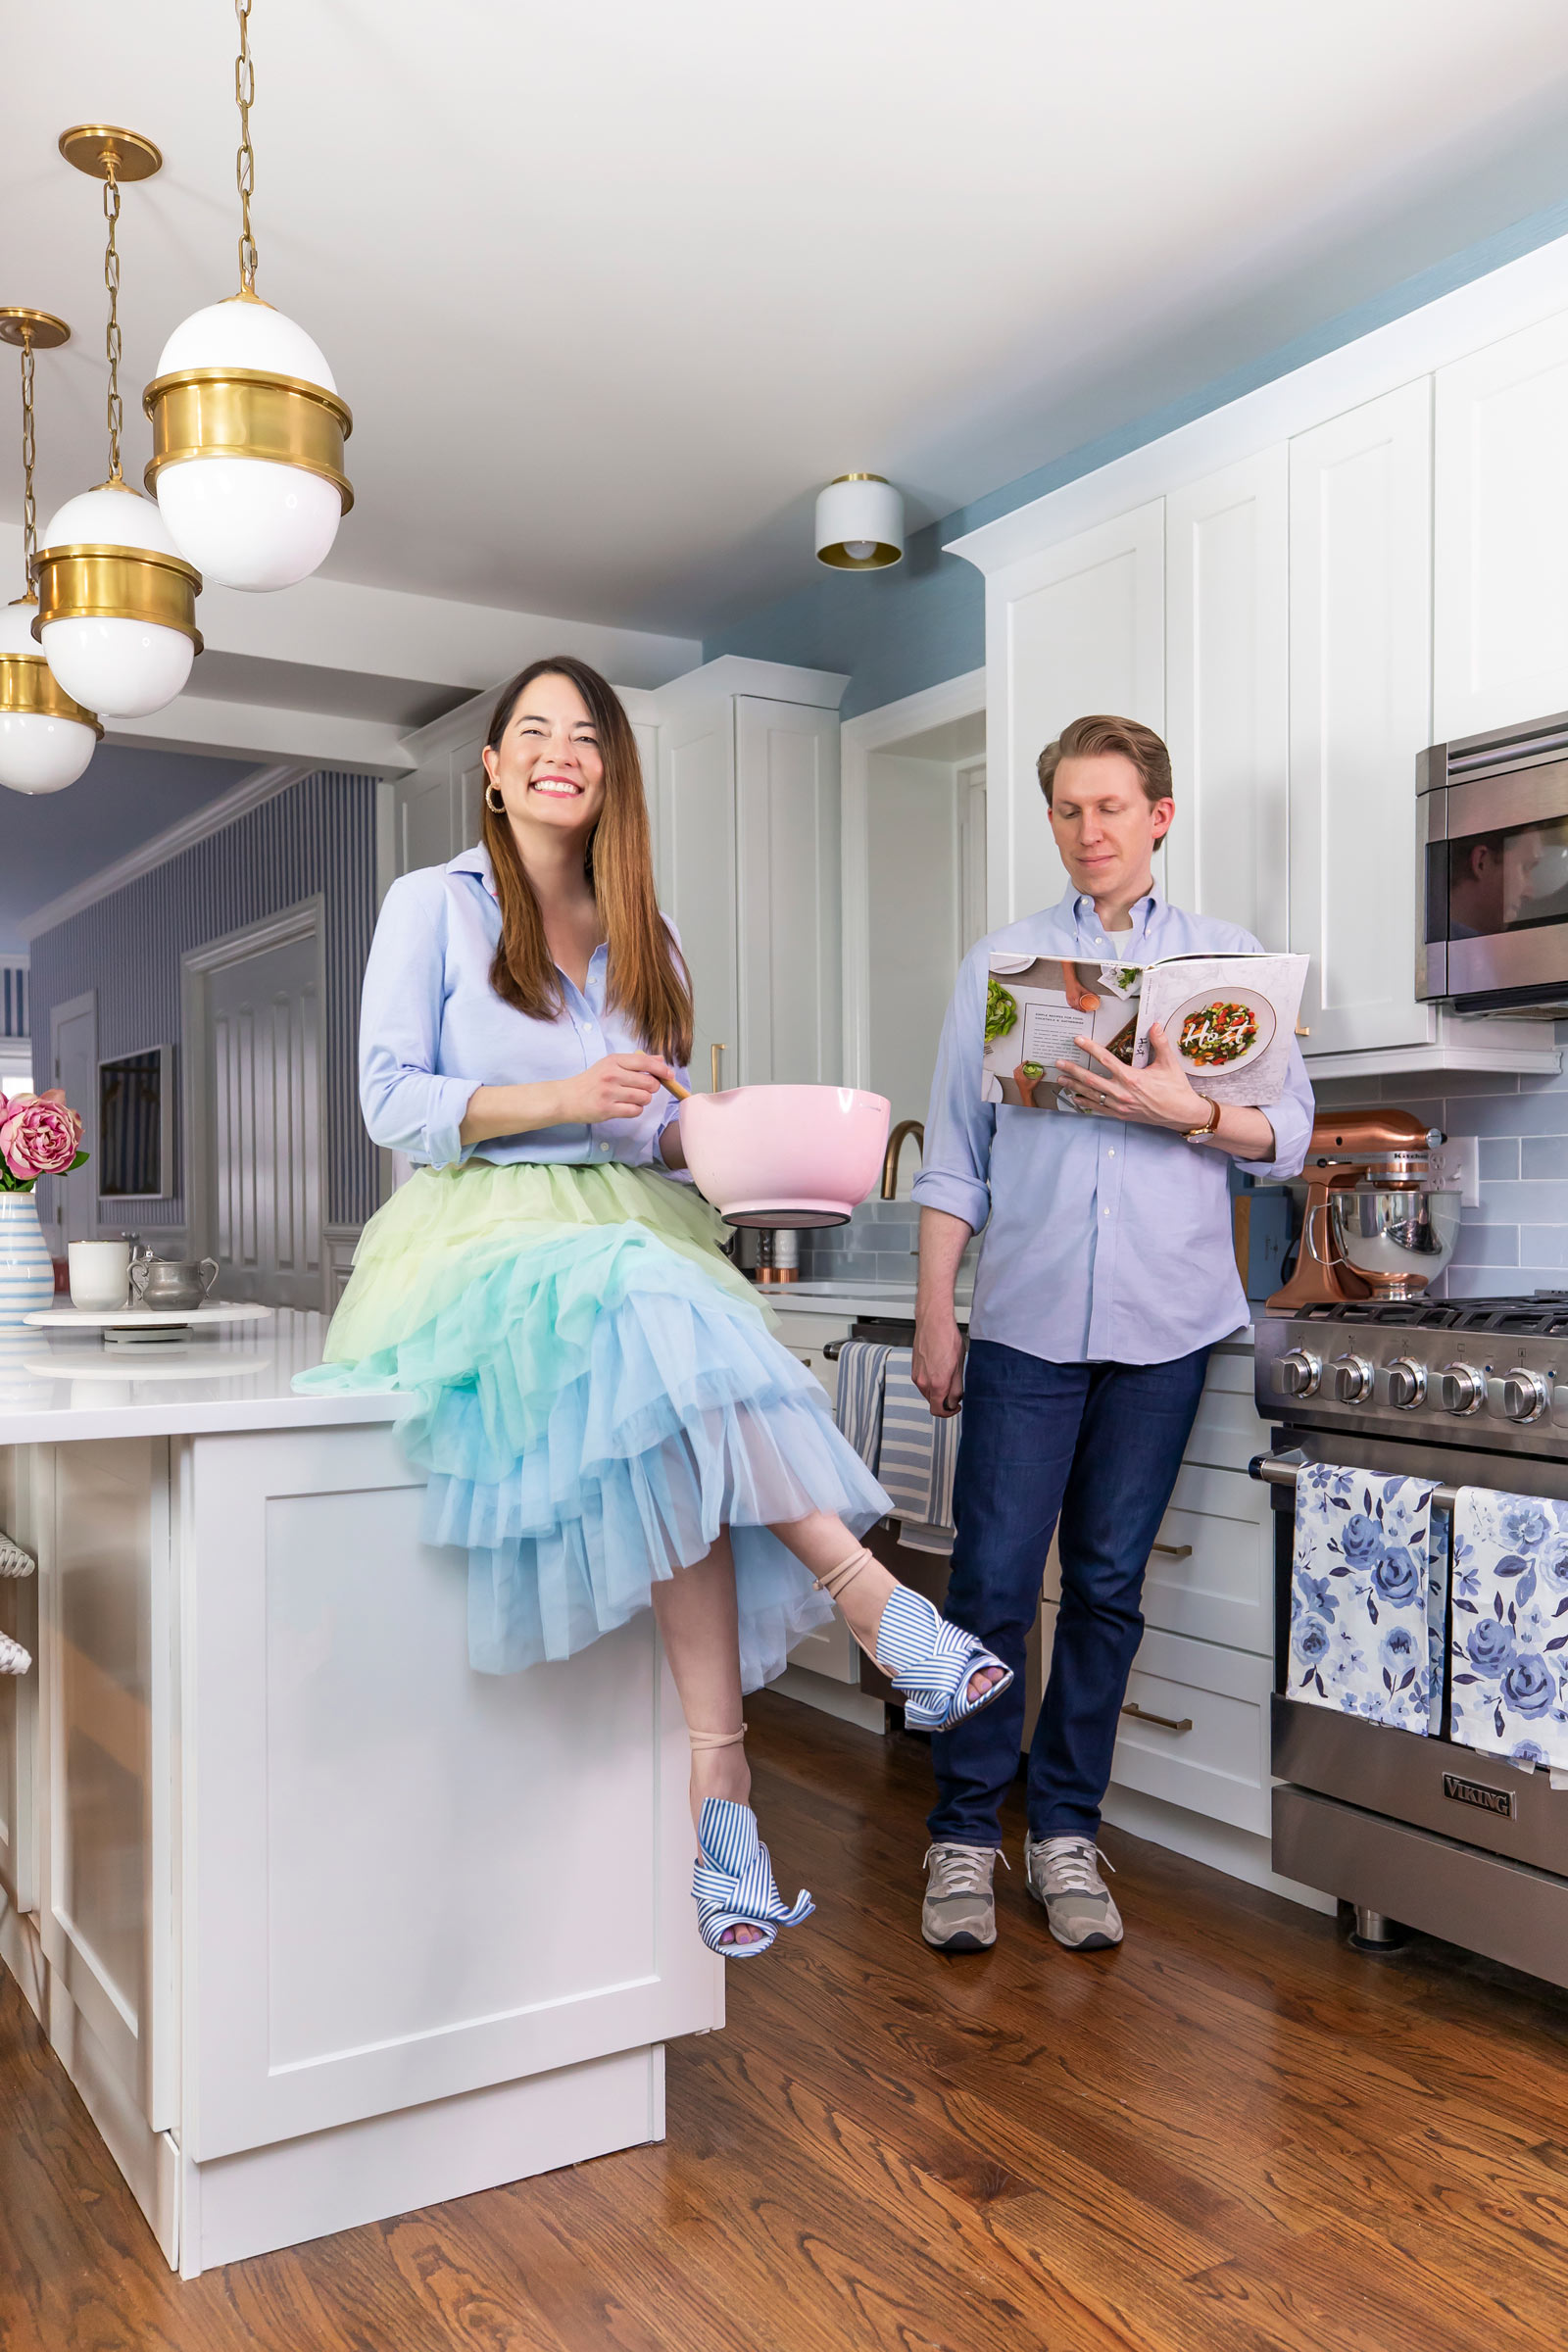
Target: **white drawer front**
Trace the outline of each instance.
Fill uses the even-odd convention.
[[[1268,1660],[1149,1628],[1128,1683],[1127,1703],[1143,1710],[1143,1719],[1122,1715],[1112,1768],[1112,1782],[1259,1835],[1270,1834],[1269,1701],[1273,1676]],[[1043,1665],[1048,1673],[1057,1613],[1049,1602],[1042,1611]]]
[[[1150,1626],[1272,1657],[1272,1522],[1268,1490],[1240,1471],[1210,1468],[1185,1461],[1145,1575],[1144,1612]]]
[[[1212,1364],[1184,1458],[1215,1467],[1245,1472],[1250,1459],[1269,1446],[1269,1427],[1255,1412],[1250,1364],[1244,1389],[1217,1384]],[[1233,1359],[1219,1359],[1227,1376],[1233,1369]]]

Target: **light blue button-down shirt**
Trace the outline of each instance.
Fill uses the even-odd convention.
[[[1226,1155],[1164,1130],[1100,1117],[982,1102],[981,1076],[989,956],[996,952],[1145,962],[1174,955],[1256,951],[1258,942],[1235,926],[1180,911],[1152,892],[1134,906],[1132,939],[1110,942],[1090,899],[1069,888],[1058,905],[993,933],[964,959],[944,1026],[914,1198],[983,1232],[969,1333],[1053,1362],[1162,1363],[1215,1342],[1250,1320],[1250,1311],[1235,1263]],[[1290,1179],[1303,1166],[1313,1113],[1311,1087],[1296,1047],[1282,1095],[1266,1111],[1276,1138],[1272,1161],[1241,1164],[1264,1181]]]
[[[565,1080],[610,1054],[644,1050],[624,1014],[608,1004],[608,950],[601,944],[591,958],[585,990],[562,973],[563,1007],[552,1020],[528,1017],[504,1002],[489,980],[502,921],[488,853],[476,846],[443,865],[414,871],[391,884],[378,919],[365,975],[360,1037],[360,1095],[365,1122],[374,1143],[435,1168],[480,1156],[489,1161],[658,1164],[660,1138],[679,1106],[662,1087],[638,1118],[557,1126],[463,1147],[459,1128],[477,1087]]]

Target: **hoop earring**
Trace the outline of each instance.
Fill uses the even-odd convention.
[[[483,795],[486,808],[493,813],[500,815],[505,813],[505,805],[504,798],[495,785],[487,783]],[[492,799],[492,793],[497,796]]]

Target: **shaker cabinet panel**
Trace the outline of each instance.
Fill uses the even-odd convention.
[[[1439,371],[1436,380],[1435,682],[1433,737],[1445,740],[1530,720],[1568,709],[1568,316],[1558,314]]]
[[[692,1067],[698,1085],[708,1084],[711,1046],[719,1042],[729,1050],[722,1076],[734,1080],[739,1041],[739,1015],[734,716],[730,698],[716,699],[671,720],[660,728],[658,816],[661,904],[677,926],[695,999],[696,1021]]]
[[[1290,447],[1291,581],[1290,947],[1313,958],[1300,1017],[1309,1030],[1306,1054],[1428,1044],[1433,1015],[1415,1000],[1415,757],[1431,738],[1431,392],[1424,378],[1297,438]]]
[[[1288,451],[1283,442],[1169,496],[1166,503],[1166,735],[1174,769],[1177,813],[1166,848],[1169,896],[1183,907],[1246,927],[1270,949],[1284,949],[1288,934],[1287,811],[1289,738],[1289,624]]]
[[[1002,746],[1003,770],[991,760],[992,898],[1006,921],[1057,901],[1065,876],[1046,824],[1036,772],[1039,754],[1067,722],[1088,712],[1116,712],[1164,730],[1164,500],[1157,499],[1011,566],[992,583],[988,596],[989,743]]]
[[[835,1083],[841,1069],[839,720],[835,711],[750,696],[735,698],[739,984],[739,1064],[733,1075],[742,1083]]]

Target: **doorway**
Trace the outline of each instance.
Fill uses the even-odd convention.
[[[98,1230],[97,1168],[98,1070],[95,992],[88,992],[52,1008],[50,1027],[50,1077],[46,1085],[63,1090],[68,1107],[79,1114],[83,1122],[81,1144],[90,1156],[81,1168],[52,1181],[53,1220],[45,1224],[45,1239],[56,1258],[64,1258],[70,1242],[96,1239]]]
[[[988,929],[985,672],[977,671],[845,723],[844,734],[846,1065],[850,1081],[889,1097],[894,1121],[925,1118],[942,1025],[960,961]],[[909,1153],[901,1172],[901,1194],[906,1191],[918,1164]]]
[[[183,960],[189,1249],[192,1255],[210,1254],[220,1267],[214,1296],[312,1310],[327,1304],[321,1234],[323,1215],[322,1017],[324,997],[321,904],[315,898],[281,914],[190,953]]]

